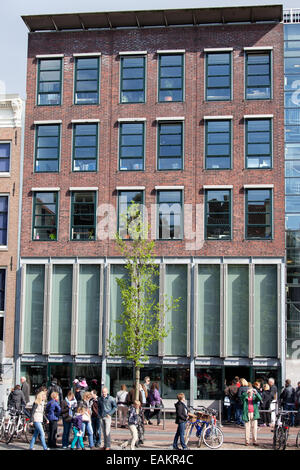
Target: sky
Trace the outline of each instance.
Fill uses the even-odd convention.
[[[21,0],[0,0],[0,17],[1,21],[0,36],[0,94],[7,93],[15,93],[26,99],[26,94],[25,90],[26,74],[27,38],[28,30],[20,16],[22,15],[30,15],[83,12],[120,11],[156,9],[195,8],[203,8],[207,7],[207,0],[186,0],[183,2],[179,0],[151,0],[151,4],[144,0],[126,0],[126,7],[124,7],[124,3],[119,0],[110,0],[109,7],[107,2],[96,0]],[[284,9],[293,8],[300,8],[300,4],[299,0],[251,0],[209,0],[209,7],[260,5],[271,4],[283,4]]]

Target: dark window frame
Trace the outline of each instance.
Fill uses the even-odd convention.
[[[184,121],[180,120],[176,121],[165,121],[161,120],[163,121],[158,121],[157,126],[157,171],[179,171],[184,169]],[[167,136],[176,135],[181,135],[181,140],[180,144],[181,148],[181,156],[161,156],[161,147],[166,147],[171,146],[178,147],[178,144],[173,145],[169,144],[163,145],[160,144],[162,134]],[[181,166],[178,168],[160,168],[160,163],[162,160],[166,161],[174,159],[181,159]],[[181,133],[161,133],[161,127],[164,126],[173,126],[180,125],[181,129]]]
[[[97,222],[96,218],[97,204],[97,191],[85,190],[87,191],[81,191],[71,190],[71,215],[70,220],[71,224],[70,225],[70,241],[77,241],[83,242],[96,241],[97,237],[96,236]],[[86,216],[94,216],[94,225],[89,224],[85,224],[75,225],[74,222],[74,218],[76,214],[74,212],[74,204],[78,204],[82,205],[87,204],[87,205],[94,204],[94,212],[83,214]],[[93,202],[75,202],[75,194],[93,194]],[[91,233],[87,231],[88,235],[89,233],[88,238],[73,238],[75,232],[76,235],[78,230],[79,227],[83,228],[90,228]],[[86,233],[85,231],[81,233]],[[77,230],[74,230],[75,227]]]
[[[100,56],[83,56],[77,57],[76,55],[75,59],[74,80],[74,105],[99,105],[100,99]],[[84,81],[96,81],[93,79],[78,79],[77,74],[78,76],[78,70],[97,70],[97,91],[91,90],[78,91],[77,88],[78,83]],[[77,93],[81,93],[79,92],[86,93],[97,93],[97,98],[95,102],[78,102]],[[97,68],[78,68],[78,60],[84,60],[87,59],[97,59]]]
[[[98,172],[98,164],[99,142],[99,126],[98,122],[74,122],[72,132],[73,130],[72,145],[72,172],[77,173]],[[79,146],[75,144],[76,140],[76,137],[96,137],[96,146]],[[75,154],[77,148],[95,148],[95,157],[76,157]],[[85,161],[89,160],[96,163],[95,169],[89,169],[85,170],[81,169],[75,169],[75,165],[76,161]],[[95,134],[76,134],[76,130],[78,126],[90,126],[94,125],[96,130]]]
[[[35,126],[35,143],[34,166],[34,173],[56,173],[60,171],[60,164],[61,142],[61,124],[39,124]],[[50,127],[56,127],[58,128],[57,137],[58,141],[57,150],[57,157],[55,158],[38,158],[38,150],[41,148],[57,148],[55,147],[43,147],[38,145],[39,139],[39,137],[46,137],[44,136],[39,136],[39,131],[41,128]],[[57,161],[57,169],[53,170],[45,170],[41,171],[37,170],[36,166],[39,161],[45,162],[46,161]],[[49,136],[52,137],[56,137],[54,136]]]
[[[205,74],[206,72],[205,79],[205,101],[232,101],[232,51],[219,51],[209,52],[207,51],[205,55]],[[208,79],[211,77],[229,77],[229,86],[208,86]],[[229,65],[229,73],[226,75],[219,75],[215,74],[209,75],[209,68],[211,65],[215,66],[222,65]],[[218,55],[220,54],[229,55],[229,64],[214,64],[209,64],[209,56]],[[229,98],[209,98],[209,94],[208,92],[212,89],[229,89]]]
[[[0,140],[0,146],[4,145],[2,146],[8,145],[9,147],[9,155],[7,158],[6,156],[2,157],[0,155],[0,161],[3,161],[7,160],[8,162],[8,170],[3,171],[1,170],[0,169],[0,174],[9,174],[11,169],[11,160],[12,142],[8,140]]]
[[[127,122],[123,121],[119,123],[119,159],[118,157],[119,163],[119,171],[145,171],[145,146],[146,126],[144,121],[129,121]],[[142,153],[140,157],[134,156],[128,156],[122,157],[122,147],[140,147],[140,145],[122,145],[122,137],[125,135],[142,135]],[[142,134],[134,133],[130,134],[122,132],[123,125],[131,125],[142,124]],[[133,160],[131,161],[138,160],[142,160],[142,168],[132,168],[128,169],[126,168],[122,168],[122,160],[128,160]],[[137,162],[136,165],[140,165]]]
[[[205,241],[231,241],[232,239],[233,228],[232,225],[232,189],[222,188],[217,188],[213,189],[205,189]],[[213,214],[227,214],[227,211],[223,212],[216,212],[218,213],[208,211],[208,196],[210,192],[227,192],[229,196],[228,207],[228,223],[226,224],[222,223],[218,224],[208,224],[208,218]],[[208,226],[217,227],[225,227],[229,226],[229,235],[225,236],[213,237],[208,237]]]
[[[120,55],[120,95],[119,100],[120,104],[144,103],[146,102],[146,60],[147,56],[143,54],[138,54],[134,55]],[[129,101],[123,100],[123,93],[128,92],[139,92],[142,90],[136,88],[129,89],[125,89],[123,82],[125,80],[140,80],[141,78],[143,81],[143,89],[142,87],[143,100],[131,100]],[[136,78],[128,77],[124,78],[124,70],[133,68],[142,69],[143,71],[143,78],[138,77]],[[140,67],[128,67],[124,66],[124,60],[136,59],[138,58],[143,59],[143,67],[139,66]]]
[[[268,117],[264,118],[258,118],[252,117],[254,118],[246,118],[245,121],[245,168],[248,169],[263,170],[268,169],[266,170],[272,169],[273,165],[273,119]],[[248,145],[258,144],[261,143],[266,143],[264,142],[259,142],[259,140],[256,142],[249,142],[249,134],[261,133],[269,132],[270,139],[268,143],[270,147],[270,152],[265,154],[263,153],[259,154],[257,151],[255,157],[262,158],[266,158],[270,160],[270,166],[249,166],[248,159],[253,157],[252,155],[248,153]],[[263,130],[249,131],[249,122],[254,122],[254,121],[258,122],[267,121],[269,122],[269,131]]]
[[[272,54],[270,50],[261,50],[257,51],[253,50],[254,51],[245,51],[245,100],[272,100]],[[249,63],[249,59],[250,54],[251,56],[258,55],[269,55],[269,69],[268,74],[253,74],[249,75],[249,69],[248,71]],[[253,88],[262,89],[269,88],[269,97],[248,97],[248,90]],[[266,76],[269,75],[269,85],[249,85],[249,76],[254,77]],[[252,65],[261,65],[253,63]]]
[[[142,213],[142,219],[144,215],[143,212],[144,200],[145,196],[144,194],[144,190],[140,189],[121,189],[123,190],[118,190],[118,196],[117,205],[118,203],[117,210],[117,231],[120,236],[121,236],[120,230],[121,230],[121,217],[124,212],[121,212],[120,202],[121,204],[120,198],[123,192],[124,193],[133,193],[133,192],[142,194],[141,195],[141,201],[139,204],[141,205]],[[127,240],[131,241],[132,240],[129,235],[127,229],[126,231],[126,236],[124,237],[120,237],[124,240]],[[127,212],[129,206],[130,208],[130,204],[134,202],[133,199],[129,202],[127,200]]]
[[[205,170],[214,170],[218,171],[223,170],[228,170],[232,169],[232,119],[214,119],[212,120],[205,120]],[[224,131],[218,131],[212,132],[208,130],[208,125],[215,122],[228,122],[229,126],[228,134],[229,136],[229,153],[226,155],[208,155],[209,139],[208,140],[209,134],[224,134]],[[229,158],[229,162],[230,162],[228,167],[210,168],[207,164],[209,159],[216,159]],[[215,143],[211,145],[224,145],[224,143]]]
[[[182,189],[175,189],[158,189],[157,192],[157,229],[156,240],[165,241],[178,241],[183,240],[184,236],[184,198],[183,200],[184,195]],[[162,231],[160,221],[160,216],[161,212],[160,207],[161,204],[170,204],[168,205],[180,204],[180,236],[177,238],[169,236],[168,238],[160,237],[160,232]],[[166,201],[160,202],[160,193],[175,192],[180,193],[180,202],[175,201]],[[171,231],[171,225],[170,223],[169,234]],[[172,227],[175,227],[174,222]],[[174,212],[173,215],[174,218]]]
[[[185,98],[184,94],[185,92],[184,86],[185,76],[185,55],[183,52],[173,53],[162,53],[162,52],[158,54],[158,103],[175,102],[184,102]],[[160,93],[164,91],[174,91],[181,90],[181,99],[173,99],[169,100],[160,98]],[[168,78],[170,79],[174,78],[181,79],[181,85],[178,89],[177,87],[172,88],[166,87],[168,88],[162,88],[161,83],[162,80],[167,80]],[[181,65],[167,65],[165,66],[161,64],[162,58],[168,56],[173,57],[178,56],[182,57]],[[162,68],[169,68],[172,67],[181,67],[181,76],[162,76]]]
[[[248,189],[248,187],[245,191],[245,240],[273,240],[273,189],[269,188],[254,188]],[[249,191],[261,191],[259,190],[269,191],[270,199],[270,211],[262,212],[249,212],[252,214],[264,214],[266,215],[270,214],[270,224],[249,224],[248,219],[249,221],[249,213],[248,206],[249,198],[248,200]],[[270,227],[270,237],[251,237],[247,236],[248,228],[249,226],[256,227]],[[260,200],[251,202],[261,202]]]
[[[61,106],[62,102],[62,88],[63,82],[62,84],[63,70],[63,57],[50,57],[48,58],[42,58],[38,59],[37,76],[37,106]],[[49,70],[41,70],[41,65],[42,61],[60,61],[60,69],[52,69],[49,71],[60,71],[60,76],[59,80],[40,80],[41,72]],[[41,83],[56,83],[60,83],[59,92],[41,92],[40,87]],[[59,95],[59,102],[55,103],[39,103],[40,99],[39,99],[41,95],[50,95],[52,94]]]
[[[57,241],[58,237],[58,223],[59,195],[59,191],[34,191],[33,194],[32,222],[32,241],[43,241],[41,242]],[[55,205],[55,215],[54,213],[55,221],[55,225],[39,225],[35,224],[35,217],[42,217],[43,214],[36,213],[37,206],[47,205],[47,203],[37,203],[36,198],[37,200],[37,194],[55,194],[56,198],[55,202],[48,204]],[[36,230],[46,230],[44,229],[51,231],[55,230],[55,233],[49,233],[49,239],[44,239],[36,238],[35,233]]]

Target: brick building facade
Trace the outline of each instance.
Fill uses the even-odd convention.
[[[4,398],[13,385],[14,377],[14,343],[15,301],[19,248],[19,233],[18,229],[19,223],[20,183],[21,153],[22,127],[22,113],[23,103],[18,95],[2,95],[0,99],[0,211],[1,215],[0,226],[0,358],[1,372],[0,393],[0,405],[2,405]]]
[[[57,374],[66,389],[74,376],[97,377],[115,393],[121,383],[132,384],[132,368],[121,359],[109,357],[105,345],[108,333],[114,330],[120,306],[115,278],[122,274],[122,260],[113,239],[103,237],[99,231],[106,207],[111,206],[115,215],[112,233],[120,228],[120,212],[129,197],[137,197],[148,212],[160,273],[160,292],[184,298],[179,311],[168,313],[174,327],[168,339],[157,347],[144,371],[161,382],[163,398],[174,399],[178,388],[183,389],[191,399],[220,399],[224,380],[239,374],[251,379],[273,375],[280,381],[284,358],[284,253],[283,28],[281,22],[281,8],[226,8],[224,23],[211,18],[211,10],[177,10],[167,13],[167,27],[157,12],[141,12],[137,21],[130,13],[110,14],[111,27],[103,26],[104,14],[80,16],[83,25],[89,22],[93,30],[77,25],[79,15],[60,15],[51,17],[58,28],[54,32],[46,17],[23,17],[29,29],[24,161],[24,176],[21,245],[22,291],[20,350],[21,372],[29,376],[33,387]],[[163,212],[163,203],[179,205],[180,212],[168,218]],[[167,236],[162,235],[165,223],[170,230]],[[87,210],[85,221],[79,210]],[[198,16],[196,25],[187,25]],[[89,283],[94,295],[89,297]]]

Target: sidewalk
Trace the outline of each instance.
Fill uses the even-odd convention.
[[[259,427],[258,436],[258,448],[251,445],[246,447],[244,444],[244,429],[233,425],[223,425],[222,430],[224,434],[224,442],[220,450],[273,450],[272,444],[273,440],[273,434],[269,428]],[[166,450],[171,450],[173,440],[177,427],[173,420],[166,420],[165,431],[162,426],[157,426],[155,421],[153,425],[145,425],[145,439],[144,443],[139,450],[153,450],[157,451]],[[112,450],[121,450],[121,446],[126,440],[130,439],[130,433],[128,429],[115,429],[113,426],[111,431],[112,443]],[[30,446],[21,439],[14,439],[12,443],[7,446],[4,442],[0,442],[0,450],[25,450]],[[300,428],[290,428],[287,450],[296,450],[295,442],[297,434]],[[189,450],[211,450],[203,444],[200,449],[197,446],[197,439],[193,436],[188,444]],[[62,426],[59,424],[58,433],[59,435],[57,443],[61,447]],[[40,448],[40,444],[36,444],[36,449]],[[85,444],[88,449],[88,443],[85,443]]]

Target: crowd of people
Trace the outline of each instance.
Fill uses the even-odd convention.
[[[72,389],[63,398],[63,393],[58,381],[54,377],[49,387],[43,386],[38,389],[30,413],[30,422],[33,427],[33,434],[29,449],[33,449],[38,435],[45,450],[57,448],[57,434],[58,422],[62,418],[63,430],[61,448],[66,449],[85,448],[84,437],[87,437],[88,445],[90,449],[101,447],[103,436],[103,449],[107,450],[111,449],[111,427],[112,417],[117,411],[120,427],[129,429],[131,438],[122,445],[124,449],[129,443],[132,450],[143,443],[144,425],[152,425],[154,416],[159,427],[162,401],[158,382],[152,382],[148,376],[139,385],[138,394],[134,384],[129,391],[123,383],[115,398],[110,395],[107,387],[103,387],[99,396],[97,390],[89,386],[84,378],[74,380]],[[266,384],[263,380],[258,380],[252,384],[243,378],[236,377],[224,389],[224,409],[223,422],[232,423],[245,428],[245,444],[249,446],[252,433],[253,445],[257,445],[257,426],[273,426],[275,422],[275,413],[276,405],[288,411],[298,411],[291,414],[291,427],[300,422],[300,381],[297,388],[293,388],[289,379],[285,380],[285,386],[279,394],[274,378],[270,378]],[[188,417],[188,407],[183,393],[179,393],[175,404],[177,428],[172,447],[177,450],[179,438],[182,449],[187,449],[184,439],[185,428]],[[29,406],[29,387],[25,377],[21,377],[21,385],[16,385],[9,395],[7,407],[20,410]],[[45,433],[45,423],[47,431],[47,443]]]
[[[145,377],[144,382],[139,384],[139,390],[137,395],[135,385],[129,391],[123,383],[115,398],[109,395],[107,387],[103,387],[98,397],[97,389],[91,389],[84,378],[75,379],[71,388],[64,399],[62,390],[55,377],[49,387],[42,386],[37,390],[34,402],[31,408],[30,417],[30,423],[33,427],[33,435],[29,448],[33,450],[37,438],[39,437],[44,450],[54,449],[58,447],[57,442],[57,433],[58,423],[61,418],[63,426],[62,445],[63,449],[85,448],[84,437],[87,435],[89,449],[101,447],[101,437],[103,437],[103,449],[108,451],[111,447],[111,427],[112,417],[117,410],[121,429],[128,427],[131,433],[130,448],[133,449],[144,441],[140,431],[145,424],[152,425],[151,419],[155,417],[160,426],[160,408],[162,402],[157,382],[150,383],[150,377]],[[8,398],[7,408],[20,410],[29,406],[29,388],[25,377],[21,377],[21,384],[14,387]],[[47,430],[47,441],[46,443],[45,426]],[[138,394],[139,399],[135,400]]]
[[[298,382],[296,390],[291,384],[291,380],[287,379],[285,382],[285,386],[279,394],[274,378],[268,378],[268,383],[264,383],[263,380],[258,380],[252,384],[243,378],[235,377],[232,381],[230,385],[225,387],[224,394],[224,410],[227,415],[227,423],[233,423],[245,428],[245,444],[249,446],[250,440],[250,432],[252,432],[253,445],[257,445],[257,430],[258,426],[267,427],[274,427],[276,416],[276,405],[287,411],[297,411],[297,413],[290,413],[290,424],[293,426],[300,421],[300,382]]]

